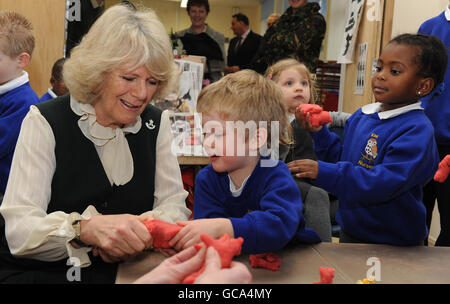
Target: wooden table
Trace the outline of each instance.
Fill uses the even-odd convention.
[[[334,284],[353,284],[365,278],[368,270],[375,266],[374,260],[379,261],[379,272],[381,281],[374,283],[391,284],[435,284],[450,283],[450,248],[440,247],[400,247],[384,245],[321,243],[317,245],[288,247],[276,253],[282,260],[282,265],[277,272],[259,268],[251,269],[247,255],[242,255],[235,258],[236,261],[240,261],[248,266],[253,276],[253,284],[309,284],[320,280],[319,267],[331,267],[335,269]],[[130,283],[158,265],[164,258],[160,253],[149,252],[138,256],[133,259],[122,264],[119,267],[116,283]],[[372,264],[366,264],[371,257]]]
[[[179,155],[177,157],[179,165],[209,165],[211,162],[210,158],[207,156],[193,156]]]

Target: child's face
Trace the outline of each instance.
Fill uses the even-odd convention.
[[[18,60],[18,59],[11,58],[4,53],[0,49],[0,85],[2,85],[20,76],[22,72],[22,70],[19,65]]]
[[[301,104],[308,104],[310,101],[310,84],[308,79],[305,74],[300,73],[297,69],[293,68],[288,68],[280,73],[277,83],[280,87],[282,91],[285,98],[286,105],[288,109],[289,113],[295,113],[295,109]]]
[[[52,89],[54,93],[58,96],[60,96],[65,95],[68,91],[68,90],[63,80],[56,80],[52,77],[51,79]]]
[[[202,114],[202,121],[204,136],[203,145],[212,163],[213,169],[217,172],[227,172],[231,175],[240,172],[246,171],[248,166],[249,148],[248,141],[245,137],[245,133],[241,130],[237,130],[231,122],[228,123],[220,118],[217,112],[213,111],[210,113]]]
[[[413,61],[414,57],[418,54],[415,48],[395,43],[389,43],[383,50],[377,63],[376,71],[372,78],[372,90],[376,101],[383,103],[383,111],[399,108],[418,100],[417,93],[419,86],[419,81],[423,78],[418,75],[419,69],[418,64]]]

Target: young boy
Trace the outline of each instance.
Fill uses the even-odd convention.
[[[63,79],[62,74],[63,65],[65,61],[65,58],[59,58],[54,64],[52,68],[52,71],[50,81],[52,88],[49,88],[47,93],[41,96],[40,101],[41,102],[49,100],[55,98],[59,96],[65,95],[68,91],[67,87],[66,87]]]
[[[11,163],[21,124],[23,119],[29,110],[29,107],[39,102],[39,98],[30,86],[27,72],[23,70],[29,63],[31,58],[35,43],[31,23],[18,13],[6,11],[0,11],[0,197],[5,191]]]
[[[317,243],[321,240],[312,229],[305,228],[300,192],[291,175],[286,164],[278,160],[273,160],[260,154],[263,148],[278,149],[278,139],[283,143],[287,143],[291,140],[285,136],[290,127],[281,91],[274,82],[250,70],[245,70],[225,76],[219,81],[203,89],[198,100],[197,109],[202,115],[203,130],[205,133],[204,146],[210,157],[212,164],[201,170],[196,179],[194,211],[194,221],[178,222],[184,227],[169,243],[177,250],[188,247],[200,241],[199,235],[204,232],[215,238],[219,237],[226,233],[233,237],[244,237],[242,252],[251,254],[268,252],[281,249],[293,240],[305,243]]]

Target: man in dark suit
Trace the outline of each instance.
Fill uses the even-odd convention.
[[[249,22],[248,17],[243,14],[239,13],[232,16],[232,23],[231,28],[236,36],[230,42],[228,50],[227,62],[227,66],[224,72],[225,74],[237,72],[237,71],[250,68],[250,63],[258,48],[262,37],[249,29]]]

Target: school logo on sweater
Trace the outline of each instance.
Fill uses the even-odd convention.
[[[375,160],[378,154],[377,151],[378,150],[377,145],[377,141],[378,135],[372,133],[370,138],[369,138],[365,147],[364,152],[361,152],[361,156],[362,156],[358,162],[358,164],[364,167],[369,169],[373,168]]]

